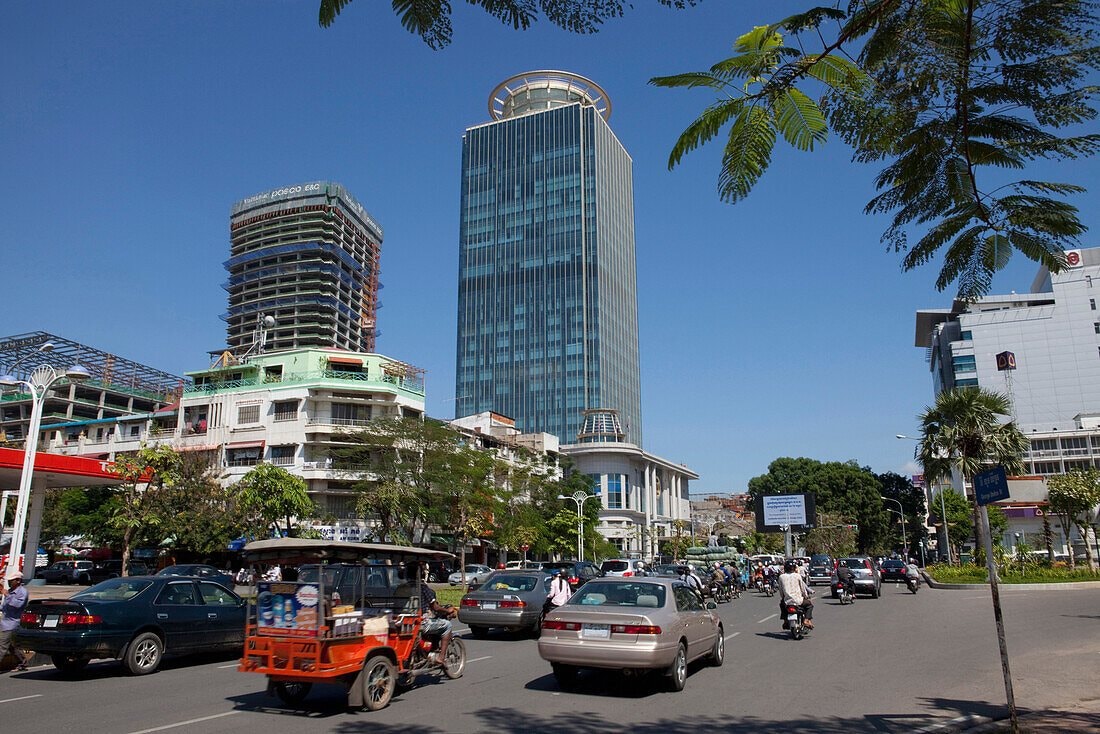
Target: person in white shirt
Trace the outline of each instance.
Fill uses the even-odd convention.
[[[568,600],[572,592],[565,571],[561,569],[554,577],[551,582],[549,593],[547,597],[547,612],[562,605]]]
[[[779,587],[781,594],[780,617],[784,617],[784,607],[788,604],[793,604],[802,607],[805,621],[805,626],[809,629],[813,629],[812,614],[813,605],[812,600],[812,592],[797,570],[797,564],[793,561],[787,561],[784,567],[785,572],[779,576]],[[783,627],[787,629],[787,624],[784,618]]]

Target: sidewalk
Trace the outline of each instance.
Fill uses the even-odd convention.
[[[1078,703],[1071,707],[1024,713],[1019,714],[1019,725],[1021,734],[1093,734],[1100,731],[1100,699]],[[1008,717],[974,726],[956,730],[968,734],[1000,734],[1011,731],[1011,723]]]

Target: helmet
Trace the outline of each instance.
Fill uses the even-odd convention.
[[[717,561],[716,560],[713,564],[713,568],[717,569],[720,568],[721,564]]]
[[[792,572],[796,570],[797,564],[792,560],[787,560],[784,565],[784,570],[788,572]]]
[[[686,564],[682,564],[677,566],[677,571],[680,573],[687,573],[689,572],[689,568]]]

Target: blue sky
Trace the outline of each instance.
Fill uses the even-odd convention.
[[[379,352],[427,369],[428,413],[441,418],[453,415],[460,151],[464,128],[488,121],[487,96],[505,77],[532,69],[564,69],[592,78],[609,93],[613,107],[610,124],[633,158],[645,449],[700,473],[692,493],[740,491],[780,455],[857,462],[879,472],[910,472],[913,444],[894,435],[917,432],[916,416],[933,398],[924,353],[913,346],[915,310],[950,306],[951,295],[933,288],[938,264],[908,274],[878,240],[887,220],[862,215],[876,169],[849,162],[850,152],[834,139],[812,155],[779,148],[771,169],[749,199],[733,207],[716,199],[719,146],[703,147],[670,173],[666,159],[677,135],[710,100],[705,91],[665,90],[646,85],[652,76],[702,69],[728,55],[734,39],[754,25],[778,19],[806,3],[706,0],[695,10],[672,11],[647,0],[594,36],[572,36],[543,21],[527,33],[514,31],[455,1],[455,42],[435,52],[402,28],[386,2],[354,1],[329,30],[316,26],[316,0],[149,3],[129,2],[6,3],[0,13],[0,198],[1,336],[42,329],[178,374],[207,367],[207,351],[223,347],[229,209],[234,201],[265,190],[317,179],[343,183],[384,227]],[[1096,160],[1059,166],[1049,177],[1091,187],[1076,201],[1086,225],[1096,229]],[[994,284],[994,292],[1027,291],[1037,267],[1019,255]]]

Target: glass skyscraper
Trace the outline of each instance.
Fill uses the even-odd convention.
[[[641,446],[640,386],[631,159],[608,125],[611,104],[603,90],[591,80],[566,72],[538,71],[515,76],[500,84],[489,97],[490,122],[467,129],[463,138],[456,376],[456,416],[492,411],[512,417],[522,432],[548,431],[567,443],[576,440],[586,409],[618,410],[627,441]]]

